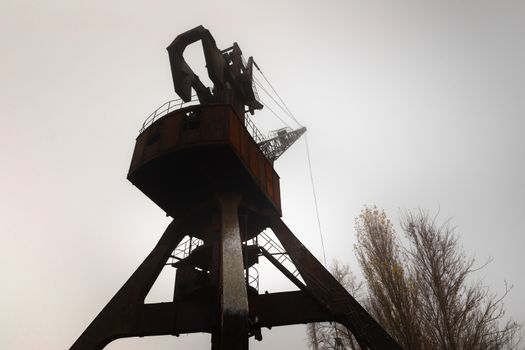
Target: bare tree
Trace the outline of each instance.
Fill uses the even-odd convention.
[[[408,250],[410,266],[410,273],[413,277],[420,301],[419,306],[419,324],[434,349],[466,350],[478,350],[517,349],[520,338],[520,325],[510,320],[505,321],[505,311],[502,301],[509,290],[507,287],[503,296],[498,298],[480,281],[472,281],[472,274],[475,270],[475,260],[466,256],[453,230],[448,223],[438,226],[433,218],[420,211],[416,213],[408,213],[401,224],[409,242]]]
[[[356,246],[356,252],[366,280],[369,295],[368,304],[369,310],[400,344],[405,349],[475,350],[482,349],[517,349],[520,339],[521,324],[511,321],[505,321],[505,312],[502,301],[506,294],[499,298],[492,294],[482,282],[473,280],[475,260],[466,256],[452,228],[447,224],[439,226],[427,215],[421,212],[407,214],[401,224],[407,242],[404,247],[400,244],[393,227],[384,212],[374,207],[364,209],[356,221],[358,242]]]
[[[506,320],[503,300],[510,290],[508,286],[500,298],[491,292],[481,281],[474,279],[474,273],[485,265],[475,268],[475,259],[467,257],[450,224],[437,225],[435,219],[420,211],[406,214],[400,225],[405,235],[402,244],[385,212],[373,207],[364,209],[356,220],[357,241],[355,251],[365,279],[366,292],[361,290],[362,285],[358,283],[348,267],[337,263],[332,267],[332,273],[368,310],[405,350],[508,350],[517,349],[520,343],[521,325],[511,320]],[[341,349],[359,349],[351,334],[342,326],[332,323],[317,323],[308,325],[308,333],[311,347],[316,350]]]

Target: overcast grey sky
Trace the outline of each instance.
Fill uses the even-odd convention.
[[[170,219],[125,179],[136,136],[144,119],[159,105],[175,97],[165,48],[177,34],[201,24],[210,29],[222,49],[237,40],[246,56],[253,56],[307,130],[328,260],[339,259],[358,271],[352,248],[356,238],[352,223],[365,204],[384,208],[395,222],[404,209],[421,208],[451,219],[467,252],[477,257],[480,264],[490,257],[495,260],[478,275],[496,292],[503,292],[505,279],[515,286],[506,302],[508,313],[520,322],[525,322],[524,231],[525,201],[525,39],[525,2],[504,0],[364,1],[94,1],[48,1],[0,0],[0,100],[2,124],[0,131],[0,349],[63,349],[69,347],[151,250]],[[281,179],[284,220],[317,256],[321,254],[303,139],[275,163]],[[188,349],[210,347],[207,335],[118,340],[106,349]],[[263,330],[263,343],[253,343],[253,349],[306,349],[303,326]],[[261,284],[270,291],[286,287],[274,272],[261,272]],[[162,300],[172,282],[168,276],[152,292],[152,298]],[[260,123],[271,114],[260,114]]]

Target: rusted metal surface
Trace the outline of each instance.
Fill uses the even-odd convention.
[[[288,253],[306,283],[306,290],[324,307],[333,315],[332,321],[338,321],[351,330],[361,347],[373,350],[390,349],[402,349],[395,341],[345,289],[306,248],[293,234],[280,218],[272,217],[270,227]]]
[[[332,313],[328,312],[326,308],[322,307],[318,302],[307,293],[303,291],[292,291],[290,292],[283,292],[255,295],[250,298],[250,312],[253,317],[257,317],[259,326],[269,328],[278,326],[282,326],[315,322],[331,321],[333,317]]]
[[[244,124],[244,105],[251,111],[260,108],[251,86],[253,59],[244,64],[238,44],[220,52],[208,31],[201,26],[178,36],[168,48],[176,92],[186,101],[191,99],[191,89],[195,89],[203,105],[189,107],[170,112],[169,102],[166,114],[157,120],[155,112],[151,123],[137,138],[128,178],[138,188],[171,216],[175,218],[150,254],[73,345],[71,350],[86,350],[101,349],[112,340],[125,337],[206,332],[211,334],[212,350],[247,350],[249,336],[262,340],[261,328],[311,322],[334,321],[344,324],[355,336],[362,349],[381,350],[401,348],[308,251],[281,220],[281,210],[279,178],[272,165]],[[259,251],[300,289],[295,292],[260,294],[246,282],[247,270],[257,262]],[[177,266],[177,270],[172,303],[144,304],[145,297],[165,265]],[[207,90],[184,60],[182,54],[186,45],[202,40],[209,75],[214,84],[214,91]],[[264,247],[257,247],[257,236],[267,227],[271,228],[283,246],[277,253],[292,261],[296,269],[289,270]],[[260,146],[277,156],[280,151],[277,146],[288,147],[303,130],[296,133],[280,133],[273,141]],[[186,235],[200,239],[199,246],[180,257],[172,253]]]
[[[188,216],[183,220],[171,223],[157,245],[137,270],[70,349],[101,349],[112,340],[125,337],[203,332],[212,333],[212,349],[247,349],[249,335],[262,340],[261,328],[312,322],[334,321],[342,323],[351,330],[363,349],[401,349],[396,343],[346,291],[297,239],[276,214],[267,218],[269,225],[300,273],[303,283],[263,249],[258,248],[274,265],[301,290],[294,292],[260,294],[255,290],[247,288],[244,276],[245,263],[241,244],[243,235],[239,226],[240,217],[244,225],[249,221],[255,221],[262,214],[239,207],[240,196],[218,195],[217,204],[209,209],[199,209],[198,214]],[[185,234],[193,228],[201,230],[203,257],[195,258],[190,254],[180,262],[177,274],[173,303],[144,304],[145,297],[163,267]],[[194,225],[200,217],[202,224]]]
[[[253,57],[249,58],[247,64],[243,62],[242,53],[237,43],[222,51],[217,48],[215,41],[209,31],[201,25],[177,36],[167,48],[170,60],[173,81],[176,93],[186,102],[191,100],[191,91],[195,89],[201,104],[224,103],[232,105],[240,116],[244,117],[244,105],[252,112],[256,109],[260,109],[264,106],[257,100],[253,88],[253,80],[252,76],[253,66]],[[183,57],[183,52],[187,46],[201,40],[209,77],[213,83],[214,87],[206,87],[194,73]]]
[[[174,217],[186,215],[186,211],[198,203],[213,197],[215,192],[243,192],[243,200],[252,202],[255,206],[281,215],[281,208],[279,188],[279,177],[271,165],[248,132],[238,115],[227,104],[214,106],[195,106],[173,112],[157,120],[138,136],[128,175],[128,179],[167,213]]]
[[[118,338],[151,334],[166,334],[171,322],[161,324],[151,323],[146,322],[156,315],[165,320],[167,319],[168,308],[157,309],[153,307],[144,306],[144,299],[164,266],[171,253],[184,236],[177,230],[178,223],[174,220],[168,227],[156,246],[144,261],[72,346],[70,350],[101,349],[111,341]],[[158,328],[153,329],[156,324]]]
[[[260,248],[261,254],[266,258],[282,273],[293,283],[301,290],[305,290],[306,286],[292,273],[287,269],[274,257],[265,248],[261,247]]]

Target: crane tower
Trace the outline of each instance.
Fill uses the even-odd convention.
[[[280,129],[268,137],[262,137],[247,115],[263,108],[253,87],[253,59],[244,60],[240,48],[236,43],[224,50],[219,50],[209,31],[200,26],[179,35],[167,48],[175,90],[183,101],[170,101],[154,112],[146,121],[137,138],[128,175],[129,180],[173,219],[152,251],[72,346],[70,350],[88,350],[101,349],[117,338],[204,332],[211,334],[211,350],[247,350],[249,336],[262,341],[262,329],[301,323],[331,321],[341,323],[352,332],[362,349],[402,349],[305,247],[282,220],[279,177],[273,166],[274,161],[306,131],[304,127],[294,130],[288,128]],[[260,294],[251,272],[261,257],[265,258],[298,287],[296,291]],[[161,271],[167,264],[177,268],[172,301],[164,303],[145,303],[145,298]],[[184,59],[183,54],[187,46],[198,41],[202,43],[207,70],[213,86],[206,87]],[[278,240],[273,240],[264,232],[269,228]],[[192,103],[194,90],[199,103]]]

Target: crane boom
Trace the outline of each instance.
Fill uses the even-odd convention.
[[[289,127],[285,127],[272,132],[269,138],[265,140],[258,143],[258,146],[270,161],[273,162],[278,158],[294,143],[306,132],[306,127],[302,127],[295,130],[293,130]]]

